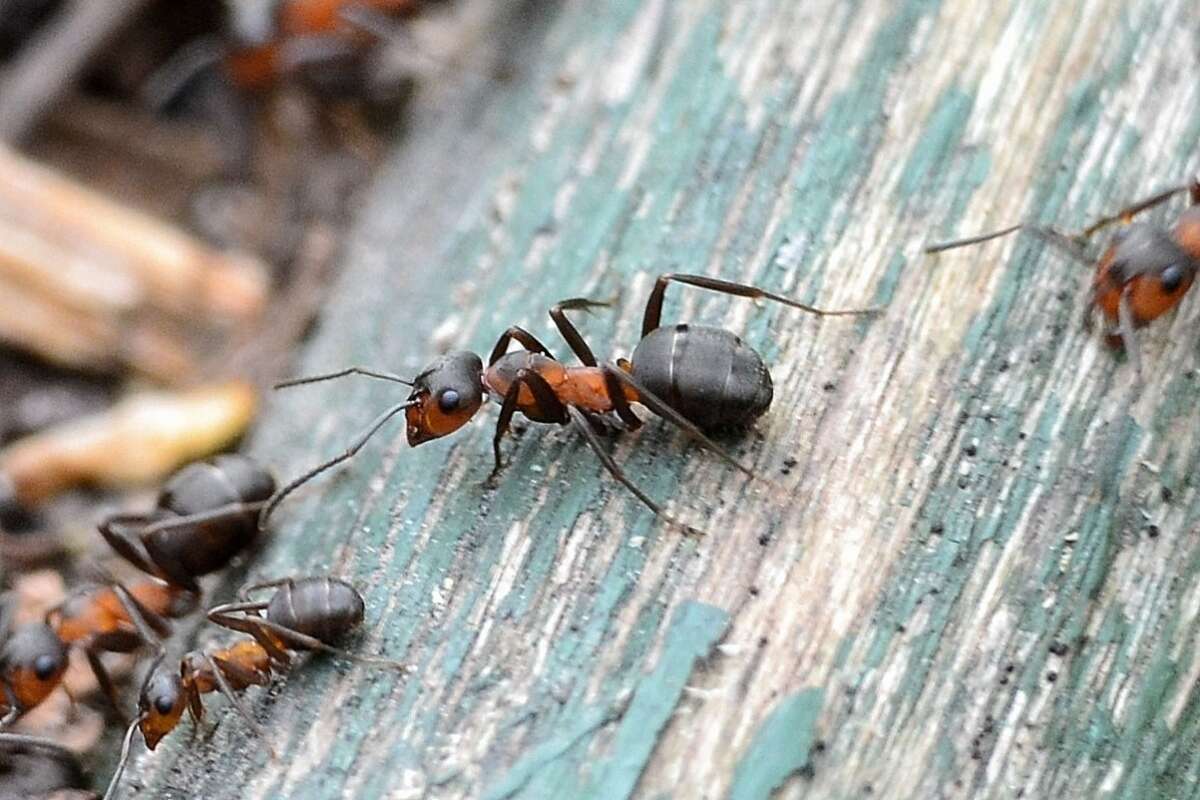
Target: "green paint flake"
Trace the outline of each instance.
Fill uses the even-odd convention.
[[[674,614],[658,665],[653,672],[639,683],[611,746],[609,757],[596,766],[592,782],[583,796],[597,800],[614,800],[631,797],[661,733],[678,704],[688,679],[698,661],[708,656],[712,648],[725,635],[730,617],[726,611],[710,605],[689,601]]]
[[[737,765],[729,800],[767,800],[790,777],[808,766],[816,732],[816,723],[824,701],[824,691],[818,687],[801,691],[788,697],[774,709],[759,728],[746,752]]]

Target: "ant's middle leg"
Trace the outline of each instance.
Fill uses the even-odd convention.
[[[488,366],[492,366],[502,357],[506,354],[511,341],[515,340],[527,350],[544,355],[552,360],[556,360],[548,348],[529,332],[520,326],[510,326],[498,339],[489,357]]]
[[[494,466],[488,480],[494,479],[502,467],[501,441],[509,429],[512,417],[517,409],[521,387],[526,386],[534,396],[540,415],[560,424],[568,421],[565,408],[552,389],[538,373],[524,369],[520,369],[504,397],[493,438]]]

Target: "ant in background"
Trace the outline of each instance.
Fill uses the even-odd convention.
[[[113,514],[99,524],[100,533],[119,555],[140,570],[161,580],[172,590],[199,594],[198,577],[222,569],[237,555],[253,544],[260,529],[257,523],[258,514],[275,491],[275,481],[270,472],[249,457],[232,454],[188,465],[167,480],[158,496],[155,509],[147,513]]]
[[[138,713],[126,732],[118,766],[103,798],[114,798],[119,781],[128,760],[134,734],[140,730],[148,749],[154,750],[159,742],[178,725],[186,708],[196,725],[203,719],[202,694],[218,691],[225,695],[251,728],[265,740],[266,734],[236,695],[250,686],[269,684],[272,674],[287,669],[292,661],[288,651],[321,651],[358,662],[404,669],[400,662],[357,655],[334,646],[363,623],[365,605],[362,597],[352,585],[333,577],[306,577],[255,584],[243,590],[240,601],[213,607],[206,616],[212,623],[251,635],[228,647],[208,652],[198,650],[189,652],[176,662],[160,654],[148,671],[139,691]],[[277,588],[267,601],[249,601],[251,593],[268,588]]]
[[[12,629],[10,624],[11,604],[6,602],[0,629],[5,641],[0,649],[0,731],[42,702],[60,685],[68,666],[68,650],[74,644],[82,647],[98,683],[114,707],[120,707],[115,687],[99,656],[100,652],[130,652],[169,633],[166,623],[143,604],[137,595],[152,602],[158,591],[157,585],[137,585],[136,594],[111,579],[108,584],[92,586],[79,590],[46,615],[45,621],[28,623]]]
[[[111,515],[99,524],[100,533],[121,556],[151,577],[126,587],[102,572],[102,582],[82,586],[46,614],[45,623],[22,627],[6,645],[0,664],[5,664],[4,684],[14,687],[7,705],[9,715],[18,716],[42,701],[61,681],[68,646],[81,646],[99,685],[115,708],[119,708],[116,689],[100,657],[101,652],[128,653],[167,637],[171,631],[166,619],[178,619],[192,612],[199,604],[200,588],[196,577],[221,569],[257,539],[257,514],[275,489],[274,480],[264,468],[245,456],[227,455],[186,466],[165,482],[153,512]]]
[[[534,422],[574,426],[613,477],[626,487],[659,517],[695,536],[702,532],[671,517],[628,478],[604,448],[599,436],[612,420],[633,431],[643,423],[630,408],[634,401],[676,426],[750,478],[756,475],[708,437],[706,431],[746,427],[767,410],[773,398],[772,378],[760,355],[734,334],[722,328],[692,324],[660,325],[666,286],[677,283],[741,297],[772,300],[820,316],[871,314],[878,309],[824,310],[753,286],[696,275],[668,274],[659,276],[645,306],[641,339],[629,360],[600,364],[565,312],[608,304],[582,298],[564,300],[550,309],[550,318],[583,366],[568,366],[522,327],[512,326],[497,340],[485,369],[479,355],[465,351],[451,352],[436,361],[411,380],[359,367],[280,383],[276,388],[312,383],[354,374],[396,382],[412,387],[408,398],[381,413],[344,453],[310,470],[278,491],[262,513],[262,524],[282,499],[309,479],[352,457],[384,423],[404,411],[408,444],[413,447],[454,432],[474,416],[488,395],[502,400],[493,440],[494,477],[502,466],[501,442],[516,411]],[[514,339],[525,349],[509,353],[507,348]]]
[[[1096,270],[1085,315],[1085,327],[1091,328],[1094,314],[1099,311],[1106,323],[1106,339],[1112,347],[1125,347],[1140,382],[1142,378],[1141,360],[1134,332],[1174,308],[1189,290],[1200,267],[1200,181],[1194,180],[1188,184],[1173,187],[1131,205],[1090,225],[1075,235],[1062,233],[1051,227],[1019,224],[991,233],[927,246],[924,252],[935,253],[983,242],[1025,229],[1057,247],[1076,260]],[[1133,222],[1135,215],[1160,204],[1185,190],[1190,192],[1191,204],[1180,215],[1173,229],[1169,231],[1153,224]],[[1098,260],[1086,254],[1084,245],[1095,232],[1115,223],[1124,225]]]

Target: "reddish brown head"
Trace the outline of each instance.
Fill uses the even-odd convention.
[[[139,697],[139,726],[148,748],[153,751],[160,740],[176,727],[188,702],[188,689],[183,680],[179,664],[160,659],[155,662],[142,685]]]
[[[60,683],[68,664],[66,646],[49,626],[42,623],[31,623],[17,628],[4,644],[0,654],[0,682],[8,686],[20,709],[27,710],[41,703]],[[5,696],[0,695],[0,703]]]
[[[470,420],[482,405],[484,394],[482,381],[483,365],[479,355],[464,351],[456,351],[441,357],[414,379],[414,387],[409,399],[414,404],[406,410],[407,438],[411,447],[452,433]]]

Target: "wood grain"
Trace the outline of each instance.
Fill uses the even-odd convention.
[[[1027,237],[926,258],[923,243],[1034,218],[1074,228],[1197,169],[1199,9],[1189,0],[1012,2],[714,0],[576,1],[495,9],[470,47],[483,64],[497,52],[512,65],[506,82],[465,74],[429,89],[364,213],[345,275],[301,368],[312,373],[358,361],[411,375],[441,347],[488,348],[507,324],[523,323],[553,342],[543,309],[564,296],[618,297],[616,310],[587,318],[586,332],[602,353],[628,354],[653,275],[673,268],[743,279],[831,307],[886,302],[887,314],[871,322],[826,319],[699,293],[671,294],[668,315],[730,326],[763,352],[775,373],[776,405],[734,450],[780,486],[748,482],[658,423],[620,440],[613,451],[643,487],[712,533],[697,543],[663,527],[611,480],[571,432],[532,427],[509,448],[511,463],[494,489],[487,488],[492,413],[451,438],[409,451],[398,426],[367,448],[347,470],[304,491],[282,514],[273,539],[248,571],[256,577],[331,570],[366,587],[369,629],[359,647],[409,661],[409,678],[318,660],[251,702],[283,757],[272,763],[227,707],[213,736],[190,749],[181,733],[134,770],[142,796],[228,798],[752,798],[1195,797],[1200,764],[1199,627],[1195,298],[1141,335],[1151,382],[1139,396],[1130,368],[1079,325],[1089,275]],[[288,475],[337,450],[396,392],[367,381],[298,390],[276,398],[253,448]]]

